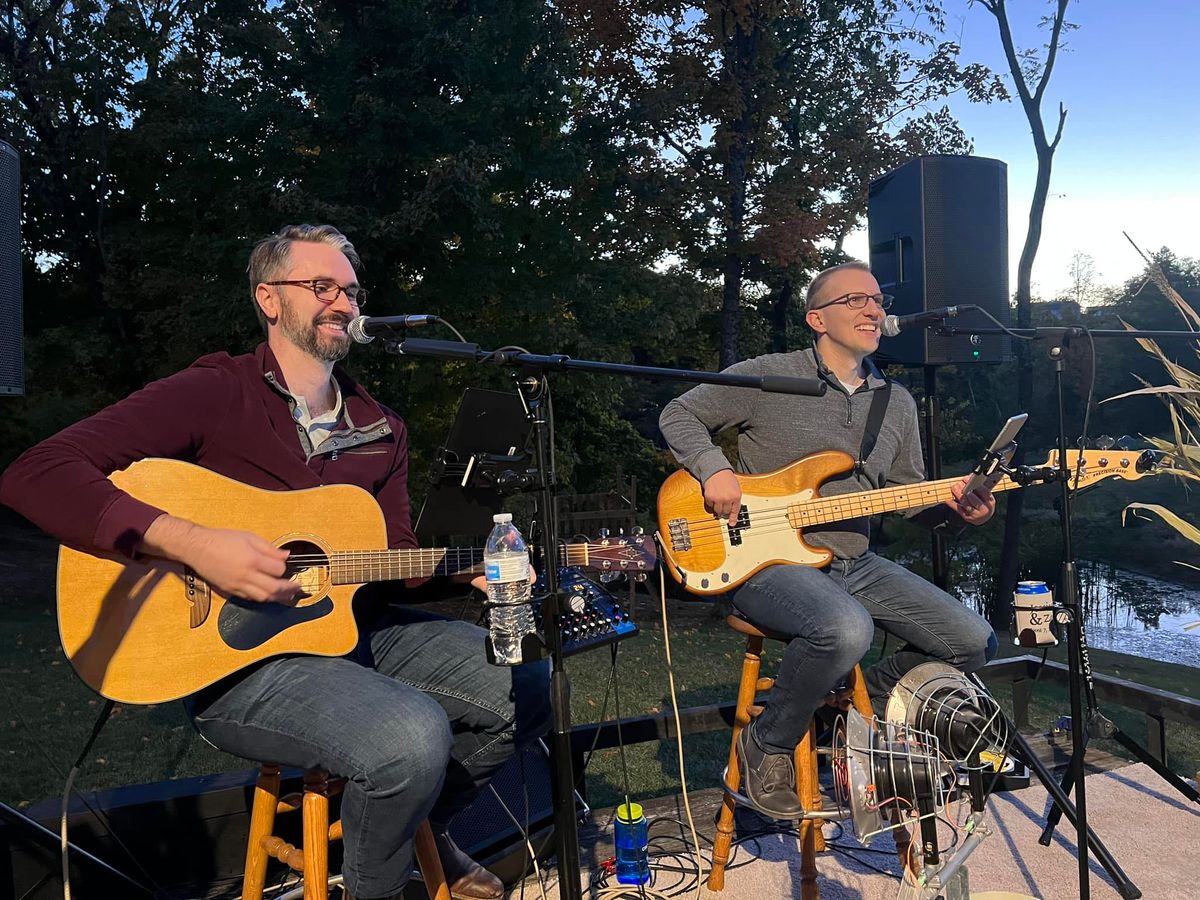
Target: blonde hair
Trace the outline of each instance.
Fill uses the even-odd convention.
[[[279,279],[290,263],[290,248],[293,241],[301,241],[328,244],[343,253],[356,271],[361,267],[361,261],[352,243],[336,228],[330,225],[299,224],[285,226],[275,233],[257,242],[251,252],[247,268],[252,302],[257,316],[265,332],[267,327],[267,319],[256,299],[256,289],[259,284]]]
[[[805,306],[806,312],[812,310],[813,306],[826,282],[836,273],[846,270],[856,270],[871,273],[869,265],[859,260],[853,260],[827,268],[816,275],[809,285],[806,293]]]

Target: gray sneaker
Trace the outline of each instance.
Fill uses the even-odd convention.
[[[796,820],[804,814],[798,797],[793,755],[789,753],[769,753],[761,749],[751,734],[753,723],[740,731],[737,746],[737,754],[740,768],[742,792],[759,812],[772,818],[784,820]]]

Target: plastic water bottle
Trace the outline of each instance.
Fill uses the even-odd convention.
[[[495,664],[513,666],[523,663],[521,643],[524,637],[535,630],[533,612],[530,604],[531,592],[529,573],[530,558],[524,539],[512,522],[511,513],[500,513],[493,517],[494,527],[488,538],[485,549],[484,562],[489,614],[489,629]]]
[[[626,803],[618,807],[614,833],[617,881],[622,884],[646,884],[650,876],[648,861],[648,824],[641,805],[636,803]]]

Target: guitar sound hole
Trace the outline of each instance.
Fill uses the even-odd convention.
[[[330,573],[329,558],[321,547],[311,541],[295,540],[284,543],[281,547],[289,552],[284,576],[299,584],[304,589],[297,605],[304,605],[305,601],[322,597],[328,592]]]

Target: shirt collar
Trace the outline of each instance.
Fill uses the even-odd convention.
[[[864,362],[864,367],[866,371],[865,383],[868,389],[873,390],[884,386],[887,382],[882,372],[871,357],[865,357]],[[834,386],[842,386],[841,382],[828,366],[824,363],[815,345],[811,349],[814,362],[820,376]]]

